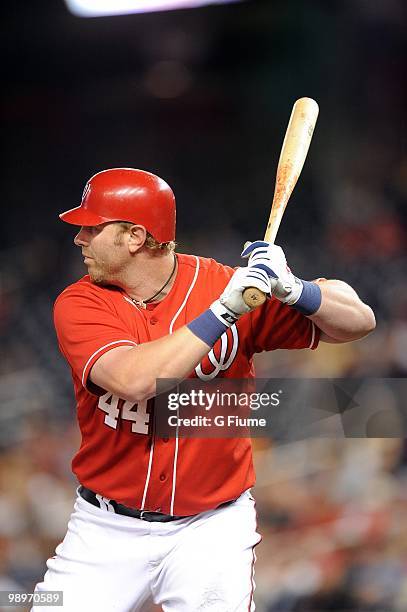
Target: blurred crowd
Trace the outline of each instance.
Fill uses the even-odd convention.
[[[256,567],[257,596],[259,609],[265,612],[323,612],[327,611],[400,612],[407,608],[407,449],[405,441],[397,439],[320,440],[304,441],[272,448],[260,448],[256,455],[258,480],[256,488],[260,528],[265,541],[258,549],[259,562]]]

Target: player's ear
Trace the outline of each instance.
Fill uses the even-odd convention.
[[[144,226],[136,225],[132,225],[129,230],[128,237],[128,244],[129,252],[133,254],[140,250],[144,246],[147,236],[147,231]]]

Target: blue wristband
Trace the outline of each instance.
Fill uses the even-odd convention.
[[[307,281],[302,280],[303,288],[300,298],[297,301],[292,307],[298,310],[303,314],[307,316],[314,314],[321,306],[322,298],[321,290],[319,286],[315,283]]]
[[[189,323],[187,325],[191,332],[203,341],[209,346],[213,346],[222,334],[228,329],[228,325],[221,322],[210,309],[209,309]]]

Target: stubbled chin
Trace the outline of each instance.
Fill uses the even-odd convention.
[[[99,277],[90,275],[91,281],[95,284],[101,286],[106,286],[110,284],[106,279]]]
[[[109,284],[105,277],[104,277],[99,274],[92,273],[88,268],[88,273],[92,282],[95,284],[100,286],[104,286]]]
[[[103,266],[94,265],[94,262],[92,262],[92,265],[88,265],[88,273],[90,278],[93,283],[99,286],[111,286],[114,282],[115,275],[108,269]]]

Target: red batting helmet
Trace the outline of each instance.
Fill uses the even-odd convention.
[[[167,183],[156,175],[142,170],[129,168],[114,168],[102,171],[92,176],[86,184],[82,198],[81,205],[59,215],[62,220],[73,225],[86,226],[93,226],[112,221],[125,221],[144,226],[151,235],[160,243],[171,241],[175,239],[175,196]]]

